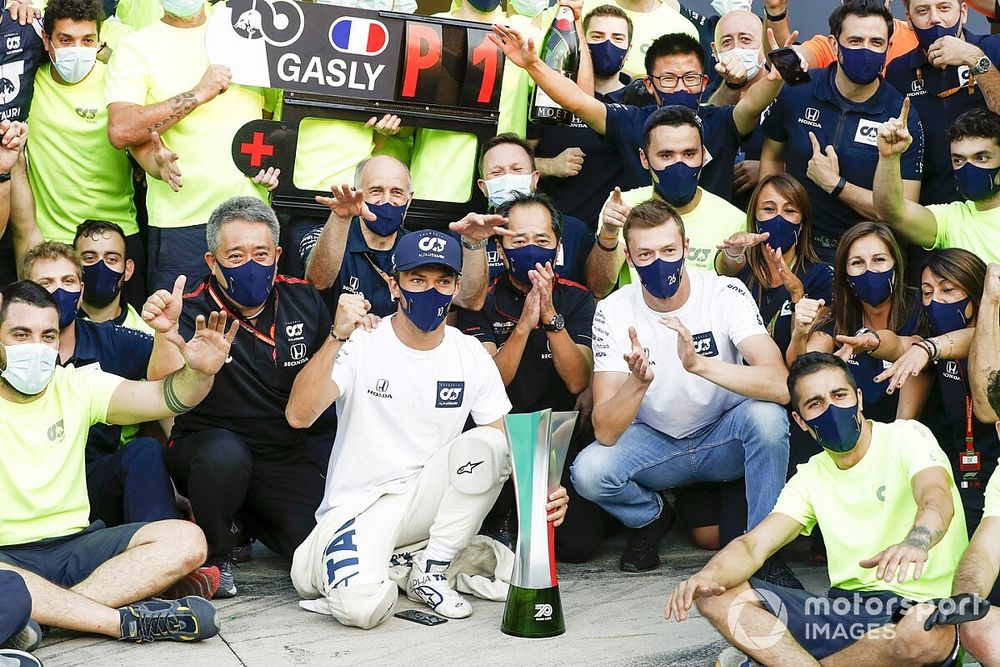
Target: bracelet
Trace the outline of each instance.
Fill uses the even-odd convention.
[[[727,88],[733,90],[738,90],[742,89],[747,86],[749,82],[749,78],[738,84],[733,84],[728,81],[724,82]]]
[[[838,198],[847,185],[847,180],[843,177],[841,177],[834,189],[830,193],[833,198]]]
[[[777,22],[786,19],[787,15],[787,9],[782,12],[781,14],[777,15],[770,15],[765,9],[764,13],[767,20],[773,22]]]
[[[609,240],[613,240],[608,237],[604,236],[603,234],[599,234],[596,240],[596,245],[602,250],[606,252],[612,252],[618,249],[619,241],[618,237],[613,237],[614,245],[610,247],[605,246],[601,242],[602,239]]]
[[[924,339],[929,345],[933,347],[933,356],[932,361],[936,363],[939,361],[941,351],[937,343],[937,341],[932,338]]]
[[[333,326],[330,327],[329,333],[330,337],[335,340],[341,343],[346,343],[350,338],[342,338],[337,335]]]
[[[926,353],[928,358],[927,363],[930,363],[932,360],[933,354],[929,344],[922,340],[917,340],[913,345],[921,349]]]
[[[877,343],[875,347],[871,350],[867,351],[866,354],[870,354],[877,350],[881,343],[881,339],[877,331],[868,327],[861,327],[855,334],[855,338],[867,334],[873,335],[876,339]]]
[[[483,239],[479,241],[472,243],[468,241],[462,236],[461,244],[465,249],[474,251],[482,249],[486,247],[489,239]]]
[[[745,247],[740,253],[734,255],[730,252],[728,248],[723,248],[724,255],[734,262],[739,263],[745,262],[746,251]]]

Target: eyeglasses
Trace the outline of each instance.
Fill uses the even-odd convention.
[[[690,88],[694,88],[700,86],[703,79],[702,74],[693,73],[689,73],[679,77],[673,74],[664,74],[658,77],[654,76],[650,78],[659,84],[659,87],[664,90],[676,88],[679,82],[682,82],[685,87]]]

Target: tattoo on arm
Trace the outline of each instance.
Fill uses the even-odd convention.
[[[929,550],[934,537],[940,537],[942,531],[938,530],[932,534],[931,530],[923,526],[915,525],[909,532],[903,544],[921,549],[925,551]]]
[[[195,406],[189,406],[185,404],[178,398],[173,385],[177,373],[173,373],[165,378],[163,382],[163,398],[168,410],[175,414],[182,414],[191,410]]]
[[[189,91],[177,95],[169,99],[171,111],[167,117],[147,128],[149,132],[157,131],[180,120],[193,111],[198,105],[196,96],[193,92]]]

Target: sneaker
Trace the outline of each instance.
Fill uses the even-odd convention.
[[[772,556],[766,560],[762,566],[753,576],[773,585],[791,589],[797,589],[804,590],[804,587],[786,563],[775,556]]]
[[[202,566],[184,577],[158,596],[162,599],[169,600],[175,600],[190,596],[196,596],[211,600],[219,587],[221,574],[218,567],[212,566]]]
[[[19,632],[2,644],[2,649],[12,649],[23,652],[33,652],[39,647],[42,641],[44,634],[39,624],[35,621],[29,619],[27,625]]]
[[[42,667],[41,661],[29,653],[20,650],[12,649],[0,649],[0,667]]]
[[[633,573],[650,571],[658,568],[661,563],[659,555],[659,542],[662,536],[674,524],[675,514],[665,503],[659,517],[649,524],[640,528],[630,529],[627,535],[626,543],[619,561],[620,570]]]
[[[479,534],[489,537],[506,546],[514,552],[517,538],[517,520],[512,509],[488,525],[484,525]]]
[[[471,615],[472,611],[471,605],[457,592],[451,588],[444,573],[450,563],[444,563],[437,561],[427,561],[422,553],[414,559],[407,587],[407,595],[409,599],[418,602],[422,602],[443,616],[453,619],[465,618]]]
[[[245,530],[241,522],[235,520],[232,525],[232,531],[236,536],[236,545],[230,553],[230,559],[237,564],[244,564],[249,563],[252,559],[252,546],[253,540]]]
[[[735,647],[730,647],[721,652],[717,659],[716,667],[761,667],[757,662]]]
[[[214,594],[214,599],[227,599],[236,596],[237,592],[234,576],[234,564],[230,558],[223,559],[211,562],[219,571],[219,583],[217,589]]]
[[[219,622],[216,610],[207,600],[194,596],[172,601],[153,599],[140,602],[118,609],[121,619],[121,640],[140,643],[162,640],[187,642],[200,641],[215,636],[219,631]]]

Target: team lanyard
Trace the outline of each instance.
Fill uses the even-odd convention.
[[[967,84],[955,87],[937,94],[938,98],[947,98],[957,93],[963,89],[968,89],[968,93],[970,96],[975,94],[976,88],[975,78],[971,73]],[[922,67],[918,67],[916,70],[917,80],[923,83]]]
[[[275,324],[278,298],[277,290],[274,290],[274,308],[275,314],[269,331],[269,335],[267,335],[257,329],[240,313],[232,311],[220,297],[219,298],[210,280],[208,287],[209,294],[218,306],[231,317],[235,319],[239,322],[241,327],[259,340],[272,347],[272,358],[276,361]]]
[[[965,449],[959,452],[959,470],[963,473],[972,473],[970,480],[960,479],[961,486],[976,488],[980,486],[979,473],[981,469],[980,453],[975,450],[974,443],[973,416],[973,406],[968,386],[965,381],[958,360],[956,363],[959,377],[965,391],[966,417]]]

